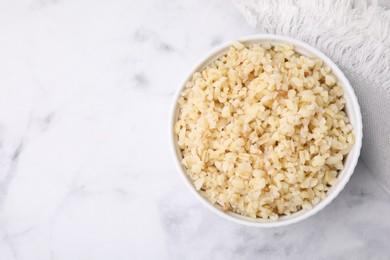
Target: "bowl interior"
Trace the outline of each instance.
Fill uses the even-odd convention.
[[[327,197],[321,201],[310,210],[301,210],[288,216],[281,216],[277,221],[266,220],[258,218],[254,219],[231,212],[223,212],[219,206],[213,205],[205,198],[196,191],[192,183],[192,181],[186,173],[186,169],[181,163],[182,158],[180,150],[177,145],[177,138],[173,131],[173,126],[177,120],[178,114],[177,100],[185,84],[191,77],[193,73],[201,70],[220,57],[225,55],[232,43],[227,43],[217,48],[210,52],[193,68],[189,72],[175,96],[171,119],[170,134],[176,162],[178,168],[185,181],[194,193],[206,206],[219,215],[236,222],[247,225],[265,227],[279,226],[293,223],[308,217],[316,213],[332,201],[344,187],[353,172],[360,154],[362,135],[362,123],[360,109],[356,96],[349,82],[345,76],[335,63],[334,63],[321,52],[306,44],[297,40],[285,37],[273,35],[255,35],[237,40],[245,44],[269,44],[273,45],[282,44],[292,44],[297,52],[305,56],[318,58],[322,60],[326,66],[330,67],[333,73],[338,78],[338,84],[342,86],[344,90],[344,97],[346,101],[345,110],[351,122],[356,140],[354,146],[344,161],[344,169],[338,174],[339,182],[335,185],[327,192]]]

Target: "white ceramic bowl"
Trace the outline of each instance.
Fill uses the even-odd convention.
[[[336,64],[321,52],[306,43],[287,37],[275,35],[265,35],[260,34],[237,39],[244,44],[256,43],[265,44],[292,44],[297,52],[308,57],[315,57],[321,59],[326,66],[330,67],[332,71],[337,78],[339,83],[344,89],[344,96],[346,103],[345,109],[353,127],[353,133],[356,137],[356,141],[352,149],[345,159],[344,169],[338,174],[339,182],[330,189],[327,193],[327,197],[321,201],[310,210],[301,210],[289,216],[281,216],[277,221],[259,219],[261,218],[254,219],[231,212],[223,212],[219,206],[213,205],[199,193],[195,189],[192,181],[186,173],[186,169],[181,163],[182,158],[180,150],[177,145],[177,139],[174,133],[173,127],[177,119],[178,114],[177,101],[186,83],[191,77],[194,72],[200,71],[208,65],[226,53],[231,45],[231,41],[216,48],[207,54],[186,74],[177,91],[173,101],[172,111],[170,117],[170,141],[176,166],[186,185],[201,202],[214,213],[224,218],[240,224],[258,227],[273,227],[282,226],[298,222],[313,215],[322,209],[332,201],[341,191],[349,180],[356,166],[360,153],[362,138],[362,122],[360,108],[353,89],[348,80]]]

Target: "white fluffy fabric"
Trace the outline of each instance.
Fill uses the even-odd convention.
[[[244,15],[251,26],[258,28],[260,33],[269,33],[289,36],[303,41],[315,47],[325,53],[342,69],[350,81],[357,95],[361,106],[363,118],[363,136],[362,158],[372,173],[389,193],[390,191],[390,10],[386,10],[378,6],[376,2],[359,2],[348,0],[251,0],[233,0],[235,4]]]

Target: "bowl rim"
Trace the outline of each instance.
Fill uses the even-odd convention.
[[[208,52],[200,59],[188,70],[175,93],[172,103],[169,117],[169,138],[171,151],[174,158],[176,168],[186,185],[190,190],[206,207],[219,216],[226,219],[242,225],[266,228],[283,226],[295,223],[305,219],[315,214],[331,203],[339,194],[343,189],[353,173],[359,159],[362,143],[363,131],[362,118],[359,104],[353,88],[343,72],[335,63],[322,52],[308,44],[290,37],[271,34],[255,34],[235,39],[224,43],[214,48]],[[217,59],[213,56],[221,56],[231,46],[234,41],[237,41],[245,43],[257,41],[266,41],[276,41],[276,44],[288,43],[307,51],[323,61],[326,65],[330,67],[332,72],[337,75],[337,78],[343,88],[344,92],[348,92],[349,99],[351,100],[345,103],[351,102],[351,106],[356,118],[354,127],[355,135],[355,142],[354,146],[348,155],[347,160],[351,161],[349,168],[345,168],[340,172],[346,172],[343,177],[338,183],[334,185],[334,191],[316,205],[311,209],[298,211],[290,215],[288,219],[281,220],[281,218],[275,221],[269,220],[262,220],[261,218],[251,219],[233,212],[224,212],[215,205],[210,202],[195,189],[191,180],[183,168],[180,160],[181,154],[177,146],[176,136],[174,132],[174,125],[177,119],[177,101],[184,88],[186,83],[194,73],[203,67]]]

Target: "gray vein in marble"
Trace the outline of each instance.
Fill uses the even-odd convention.
[[[170,45],[166,43],[162,42],[161,42],[158,47],[158,49],[164,52],[173,52],[174,50],[174,48]]]
[[[5,177],[0,183],[0,213],[4,205],[4,202],[6,198],[8,188],[10,184],[14,178],[17,171],[19,157],[23,149],[23,138],[20,143],[12,154],[10,159],[9,168],[6,174],[5,173]]]
[[[143,73],[138,73],[134,75],[135,85],[136,88],[138,88],[142,89],[150,87],[150,85],[147,79],[144,75]]]

